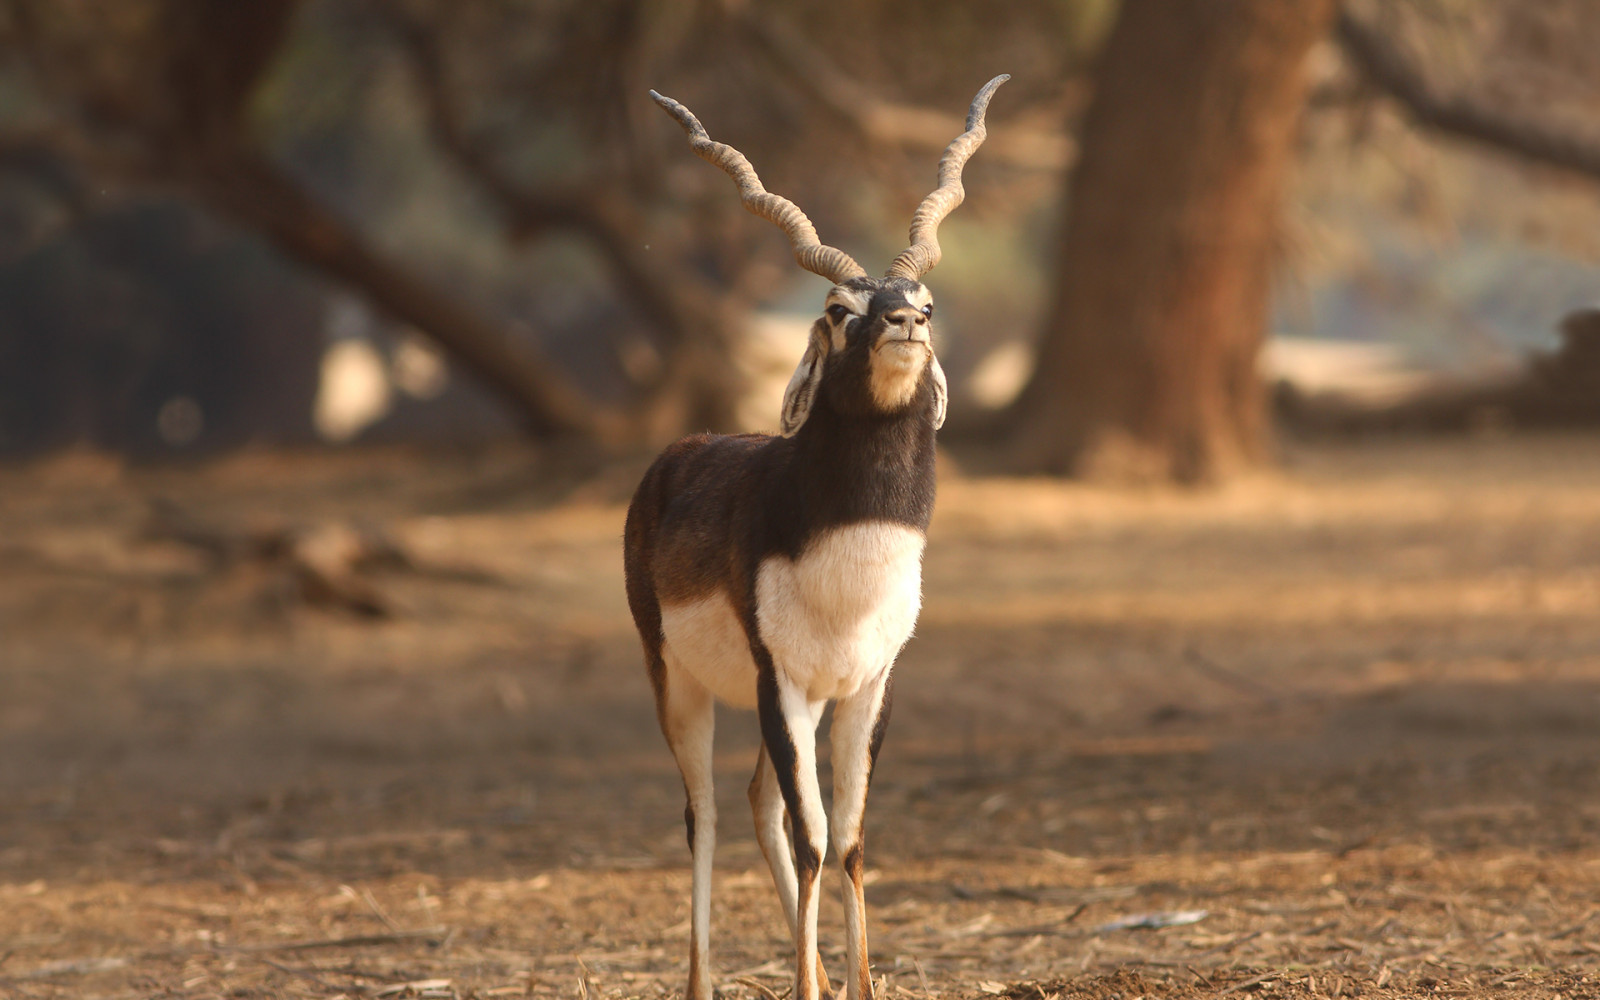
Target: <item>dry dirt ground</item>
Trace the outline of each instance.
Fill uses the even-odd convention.
[[[1388,443],[1291,453],[1281,473],[1209,493],[1143,492],[946,476],[929,548],[923,624],[900,661],[894,719],[868,810],[869,922],[881,998],[1476,996],[1600,996],[1600,438],[1518,438],[1489,442]],[[195,469],[128,469],[89,455],[0,470],[0,997],[678,996],[686,968],[688,886],[679,783],[657,730],[622,593],[619,541],[623,502],[642,463],[592,470],[518,450],[443,458],[397,452],[240,456]],[[772,1000],[787,989],[786,935],[752,837],[743,793],[756,739],[752,718],[723,715],[718,774],[722,819],[713,943],[720,993],[732,1000]],[[388,618],[306,604],[316,588],[270,555],[202,548],[159,528],[177,513],[221,539],[358,524],[390,537],[411,560],[362,574]],[[824,954],[838,975],[843,935],[831,888],[823,910]],[[1193,923],[1117,930],[1119,918],[1184,911]]]

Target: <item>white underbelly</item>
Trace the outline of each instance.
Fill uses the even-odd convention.
[[[889,667],[913,631],[920,608],[923,535],[913,528],[885,522],[870,522],[835,529],[814,540],[797,560],[771,556],[759,566],[756,587],[758,629],[781,675],[815,701],[848,697]],[[738,707],[756,706],[755,668],[743,630],[726,595],[720,592],[691,602],[661,607],[667,668],[693,676],[723,702]]]
[[[687,673],[708,688],[721,702],[737,707],[756,708],[756,672],[747,637],[727,596],[720,591],[689,603],[662,606],[663,656],[669,671]]]

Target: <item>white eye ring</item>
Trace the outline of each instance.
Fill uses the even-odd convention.
[[[835,324],[841,323],[851,314],[849,309],[845,306],[837,303],[828,306],[825,311]]]

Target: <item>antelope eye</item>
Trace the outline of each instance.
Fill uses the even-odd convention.
[[[827,307],[825,311],[835,324],[841,323],[849,314],[849,310],[844,306],[840,304],[834,304]]]
[[[931,303],[922,307],[921,311],[924,316],[931,319],[933,312],[933,307]]]

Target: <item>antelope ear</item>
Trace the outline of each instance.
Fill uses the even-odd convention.
[[[948,388],[946,378],[941,366],[936,356],[931,356],[930,361],[930,372],[933,388],[933,412],[932,417],[934,430],[941,428],[946,418],[948,398]]]
[[[808,346],[785,391],[782,405],[780,426],[783,436],[793,436],[808,418],[817,395],[831,344],[828,323],[820,317],[811,329]]]

